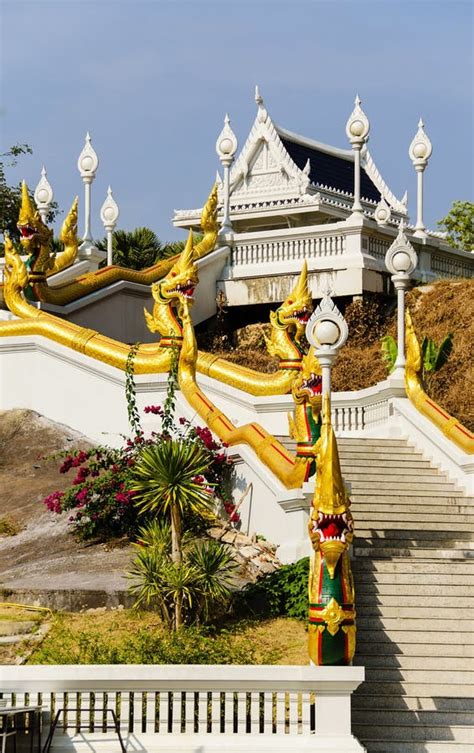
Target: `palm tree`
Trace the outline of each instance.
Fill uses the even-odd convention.
[[[187,513],[208,513],[214,504],[212,490],[200,481],[209,464],[208,454],[204,448],[179,439],[170,439],[144,447],[132,472],[131,490],[136,492],[135,501],[140,510],[162,516],[169,516],[171,531],[171,560],[174,565],[180,566],[182,562],[182,522]],[[175,624],[178,629],[182,623],[183,592],[177,588],[175,606]]]
[[[178,241],[164,245],[152,230],[146,227],[138,227],[132,231],[118,230],[114,232],[112,237],[113,251],[113,264],[138,270],[152,266],[160,260],[180,253],[184,247],[184,242]],[[105,238],[96,244],[99,250],[107,251],[107,242]]]
[[[227,603],[230,597],[234,571],[237,566],[230,548],[212,539],[195,541],[189,531],[184,532],[182,541],[183,551],[183,559],[178,563],[173,562],[171,556],[171,528],[168,521],[154,520],[139,530],[138,543],[133,545],[136,550],[136,557],[128,574],[133,580],[130,590],[136,597],[134,607],[157,605],[163,620],[169,627],[179,627],[181,623],[176,620],[176,603],[180,604],[182,612],[189,618],[194,617],[197,623],[202,619],[207,623],[217,607]]]

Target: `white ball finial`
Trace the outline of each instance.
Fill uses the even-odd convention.
[[[432,144],[424,130],[424,124],[421,117],[418,124],[418,130],[409,147],[409,155],[412,162],[416,169],[420,170],[424,170],[432,153]]]
[[[360,106],[362,102],[357,94],[355,101],[355,106],[346,124],[346,134],[351,144],[359,145],[362,146],[368,139],[370,128],[370,122]]]
[[[216,142],[216,151],[220,161],[224,164],[227,162],[232,161],[237,150],[238,143],[235,135],[230,126],[230,120],[228,115],[226,114],[224,121],[224,126]]]
[[[91,144],[91,138],[88,131],[85,138],[85,145],[78,159],[77,166],[82,178],[92,181],[95,177],[95,173],[99,164],[99,160],[97,155]]]
[[[37,185],[34,194],[34,198],[39,211],[43,210],[47,211],[53,199],[53,190],[47,179],[45,167],[43,165],[41,172],[41,177]]]
[[[112,190],[109,185],[107,193],[107,197],[100,210],[100,216],[103,224],[106,230],[113,230],[119,217],[119,208],[112,195]]]
[[[385,257],[385,266],[392,275],[401,275],[407,278],[413,273],[416,268],[418,260],[416,252],[413,246],[405,234],[405,224],[402,219],[399,226],[399,231],[397,236],[387,251]]]

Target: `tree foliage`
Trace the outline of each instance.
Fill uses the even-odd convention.
[[[144,269],[152,266],[162,259],[168,258],[181,252],[184,247],[184,242],[179,241],[163,244],[154,232],[149,227],[137,227],[133,231],[117,230],[112,234],[112,256],[113,264],[138,270]],[[100,250],[107,251],[107,238],[95,243]]]
[[[9,148],[6,152],[0,154],[0,232],[3,233],[7,232],[12,239],[14,243],[19,242],[19,233],[17,225],[21,203],[21,182],[17,185],[8,185],[6,173],[6,168],[15,166],[18,162],[18,158],[24,155],[30,155],[34,152],[28,144],[15,144]],[[47,218],[47,223],[53,223],[59,211],[57,202],[52,202]],[[3,243],[0,243],[0,254],[3,255]],[[30,196],[34,204],[33,194],[30,191]]]
[[[470,252],[474,252],[474,204],[468,201],[462,201],[458,200],[453,202],[452,206],[447,215],[437,223],[447,234],[446,240],[452,246]]]

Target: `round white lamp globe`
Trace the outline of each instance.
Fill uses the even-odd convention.
[[[339,326],[334,322],[330,320],[320,320],[315,326],[313,331],[316,339],[321,345],[334,345],[338,340],[341,332]]]
[[[391,260],[392,265],[396,272],[404,273],[409,271],[412,265],[412,262],[409,254],[405,251],[401,250],[394,254]]]

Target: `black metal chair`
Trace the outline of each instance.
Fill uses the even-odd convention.
[[[117,734],[120,747],[121,753],[126,753],[126,748],[121,734],[120,727],[116,713],[112,708],[91,708],[77,707],[73,708],[69,707],[58,709],[56,713],[44,745],[42,753],[49,753],[58,723],[62,714],[76,714],[80,713],[81,715],[90,713],[106,715],[109,712],[112,716],[112,726],[105,719],[102,724],[93,726],[100,727],[101,731],[106,731],[113,728]],[[61,729],[74,729],[78,732],[85,729],[90,730],[91,726],[90,721],[69,723],[66,715]]]

